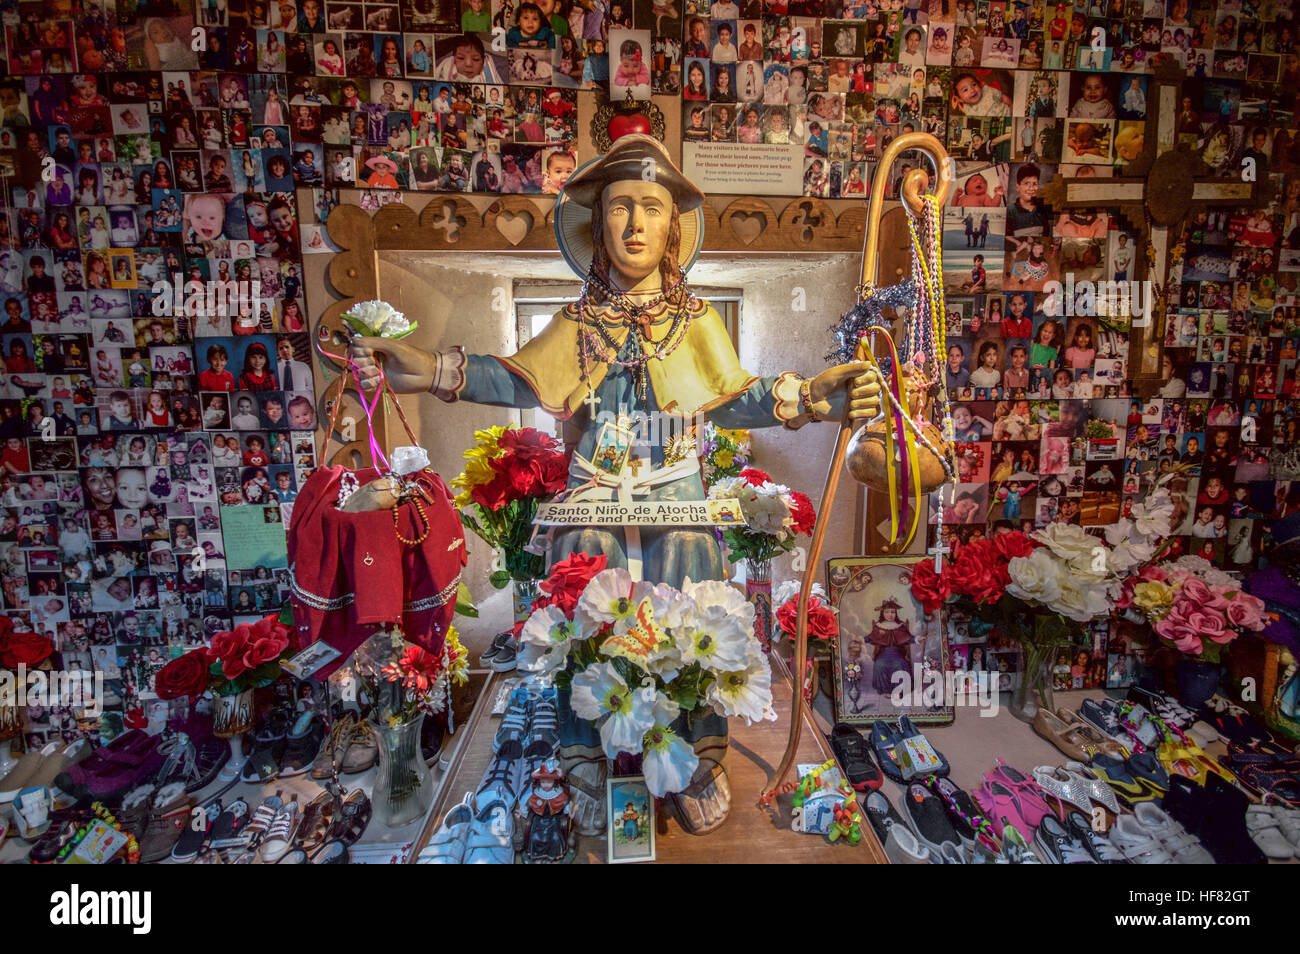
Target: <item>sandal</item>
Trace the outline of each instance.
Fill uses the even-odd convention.
[[[1072,777],[1069,772],[1050,766],[1036,766],[1033,770],[1034,781],[1040,789],[1064,804],[1078,808],[1087,813],[1091,813],[1092,805],[1089,788],[1081,777],[1077,776]]]
[[[1116,815],[1120,813],[1121,809],[1115,793],[1109,785],[1094,771],[1082,763],[1072,761],[1066,763],[1064,768],[1066,773],[1083,785],[1087,790],[1090,798],[1095,802],[1103,806]]]
[[[346,847],[354,844],[361,838],[370,822],[374,810],[370,798],[361,789],[353,789],[343,801],[338,814],[330,826],[327,840],[342,842]]]
[[[334,819],[335,799],[328,791],[323,791],[310,802],[304,810],[298,833],[298,845],[309,854],[324,845],[327,840]]]
[[[859,792],[878,789],[882,783],[882,776],[872,760],[866,741],[854,727],[845,723],[838,723],[833,728],[830,739],[832,749],[850,785]]]

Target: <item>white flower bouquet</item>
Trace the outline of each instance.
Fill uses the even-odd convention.
[[[407,319],[405,315],[383,300],[371,300],[356,303],[341,316],[353,331],[360,335],[371,337],[400,338],[407,336],[418,327],[418,323]]]
[[[700,764],[690,742],[680,734],[682,718],[707,707],[722,717],[741,717],[748,723],[775,719],[769,664],[753,634],[754,608],[737,589],[723,581],[687,582],[680,590],[664,584],[635,583],[626,569],[604,569],[604,558],[583,558],[573,565],[557,564],[543,587],[545,605],[535,609],[520,631],[519,668],[536,673],[554,673],[557,687],[571,689],[570,704],[576,715],[597,725],[605,755],[612,759],[621,753],[640,755],[648,789],[657,797],[684,790]]]

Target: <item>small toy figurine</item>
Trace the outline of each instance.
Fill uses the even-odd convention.
[[[543,763],[531,776],[532,783],[522,803],[526,809],[524,840],[524,852],[531,861],[561,862],[568,852],[570,820],[569,795],[565,782],[565,773],[560,769],[558,761],[552,758]]]

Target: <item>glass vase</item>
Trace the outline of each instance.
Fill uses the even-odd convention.
[[[772,637],[772,606],[771,559],[762,560],[746,559],[746,598],[755,608],[754,635],[765,652],[770,652]]]
[[[516,579],[512,581],[513,599],[513,618],[516,623],[526,621],[532,613],[532,608],[535,601],[542,594],[539,585],[541,581],[536,579]]]
[[[377,742],[378,768],[372,792],[373,817],[387,827],[396,828],[423,817],[431,806],[434,795],[434,781],[421,753],[421,733],[425,715],[421,712],[412,720],[391,725],[385,720],[369,719]]]
[[[1049,665],[1055,650],[1055,646],[1036,646],[1022,643],[1024,666],[1018,686],[1014,692],[1009,711],[1015,718],[1028,723],[1033,723],[1040,706],[1046,706],[1048,712],[1054,713],[1055,709],[1050,676]]]

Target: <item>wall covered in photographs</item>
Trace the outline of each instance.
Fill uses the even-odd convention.
[[[949,323],[948,380],[958,432],[961,482],[945,508],[948,541],[1061,520],[1102,528],[1177,463],[1178,547],[1232,569],[1253,568],[1267,521],[1297,506],[1295,368],[1300,329],[1300,140],[1293,131],[1300,74],[1292,0],[714,0],[11,0],[0,9],[0,183],[0,351],[0,581],[5,615],[55,639],[65,661],[103,670],[113,710],[147,718],[152,675],[164,660],[213,632],[278,607],[286,584],[283,526],[314,457],[313,358],[304,302],[302,254],[329,250],[318,226],[300,227],[305,211],[324,222],[343,188],[359,187],[370,209],[410,191],[555,194],[591,150],[577,115],[591,115],[597,96],[655,100],[682,141],[785,148],[803,173],[790,191],[832,199],[866,199],[884,147],[908,130],[936,134],[958,161],[958,187],[943,219]],[[1199,211],[1188,221],[1173,279],[1162,388],[1139,397],[1129,384],[1129,323],[1120,317],[1055,317],[1043,305],[1053,280],[1137,278],[1139,231],[1112,209],[1052,211],[1039,195],[1055,176],[1106,178],[1141,151],[1158,55],[1178,61],[1188,73],[1177,94],[1174,140],[1229,179],[1250,159],[1264,183],[1262,207]],[[203,314],[155,311],[154,282],[260,281],[262,303]],[[1124,679],[1134,668],[1124,633],[1097,632],[1086,662],[1061,662],[1084,686]],[[67,713],[40,713],[33,734],[63,731]],[[949,625],[955,654],[974,662],[959,633],[960,619]],[[1000,662],[996,645],[978,654],[981,664]]]

